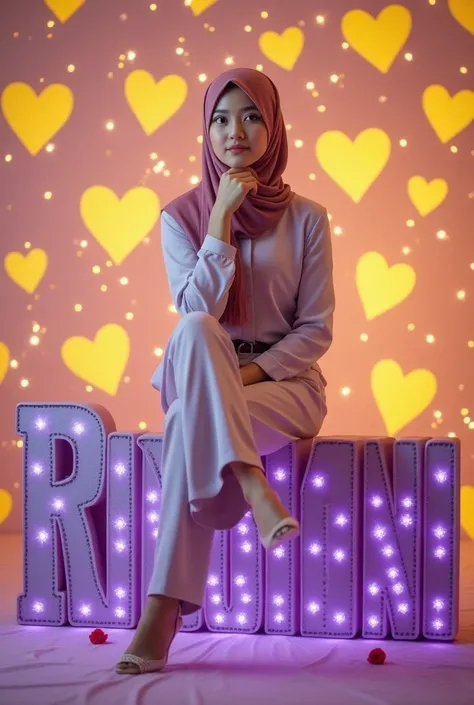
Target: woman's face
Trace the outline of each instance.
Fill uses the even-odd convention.
[[[250,166],[263,156],[268,144],[268,134],[260,112],[252,102],[246,93],[236,86],[224,94],[219,100],[212,116],[209,132],[210,139],[213,150],[218,159],[230,168],[245,168]],[[240,149],[231,149],[239,146]]]

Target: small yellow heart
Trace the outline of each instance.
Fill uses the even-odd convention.
[[[158,197],[151,189],[144,187],[131,188],[121,199],[108,187],[98,185],[87,189],[81,197],[80,206],[81,215],[86,226],[98,242],[117,265],[121,264],[126,258],[149,233],[153,228],[158,220],[160,209],[160,202]]]
[[[292,70],[303,49],[304,43],[304,33],[299,27],[288,27],[281,35],[273,31],[267,31],[260,35],[259,40],[259,46],[262,53],[275,64],[289,71]]]
[[[156,82],[153,76],[145,70],[135,70],[128,75],[125,82],[125,93],[126,99],[132,111],[137,118],[146,135],[149,136],[176,114],[185,102],[188,90],[185,79],[177,75],[169,75]]]
[[[191,8],[191,10],[195,16],[199,16],[201,14],[207,9],[213,5],[218,1],[216,0],[185,0],[185,5]]]
[[[462,486],[460,499],[461,503],[461,514],[460,518],[461,526],[471,539],[474,541],[474,486]]]
[[[87,0],[44,0],[45,4],[55,15],[61,23],[65,23]]]
[[[46,271],[48,263],[48,257],[45,251],[41,249],[33,249],[25,255],[19,252],[11,252],[7,254],[4,260],[4,266],[7,274],[14,282],[28,293],[33,293],[36,289],[43,277]]]
[[[11,511],[13,504],[12,495],[6,490],[0,488],[0,525],[7,519]]]
[[[372,369],[371,378],[371,388],[380,413],[385,424],[389,436],[393,436],[424,411],[434,399],[437,388],[437,381],[435,376],[431,371],[424,369],[416,369],[405,375],[397,362],[390,359],[384,359],[376,363]]]
[[[0,385],[5,377],[9,367],[10,355],[9,350],[6,344],[0,341]]]
[[[448,6],[452,15],[466,30],[472,34],[474,34],[474,0],[448,0]]]
[[[416,282],[416,273],[410,265],[401,263],[389,267],[385,258],[379,252],[367,252],[359,259],[356,269],[356,285],[367,319],[371,320],[396,306],[406,299],[413,290]]]
[[[387,73],[402,48],[410,35],[412,24],[411,12],[406,8],[399,5],[390,5],[383,9],[376,18],[364,10],[357,9],[351,10],[343,16],[341,26],[342,33],[347,42],[354,50],[382,73]]]
[[[444,179],[440,178],[434,179],[430,182],[418,175],[410,178],[408,182],[408,194],[411,201],[420,214],[424,216],[436,209],[445,199],[448,193],[448,184]]]
[[[359,133],[353,142],[345,133],[336,130],[324,132],[316,142],[316,155],[323,170],[352,198],[354,202],[358,203],[371,185],[379,175],[387,163],[391,152],[391,142],[389,136],[383,131],[377,128],[370,128]]]
[[[61,84],[53,84],[47,87],[38,95],[30,85],[20,82],[8,84],[1,95],[1,105],[3,114],[10,127],[21,142],[34,157],[66,123],[72,112],[74,104],[74,96],[69,87]]]
[[[130,347],[130,341],[127,332],[120,326],[116,324],[106,324],[98,331],[93,341],[81,336],[72,337],[65,341],[61,349],[61,356],[68,369],[79,378],[111,395],[115,395],[119,385],[129,357]]]
[[[422,104],[426,117],[442,143],[446,143],[468,126],[474,118],[474,91],[468,90],[461,90],[452,97],[444,86],[435,84],[427,87],[423,93]]]

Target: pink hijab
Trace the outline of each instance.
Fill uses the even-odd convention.
[[[198,252],[207,233],[210,214],[214,205],[221,175],[230,168],[221,162],[214,154],[209,137],[209,129],[216,104],[227,85],[232,82],[243,90],[260,111],[268,133],[268,145],[265,153],[252,167],[259,183],[257,195],[250,193],[231,220],[231,242],[237,249],[235,263],[236,267],[235,278],[230,290],[228,302],[221,321],[236,325],[244,325],[248,322],[240,256],[236,240],[246,237],[255,238],[276,226],[291,202],[294,195],[289,185],[283,182],[282,175],[286,167],[288,154],[287,137],[277,89],[271,80],[263,73],[250,68],[235,68],[221,74],[207,88],[204,99],[203,112],[203,137],[202,180],[198,186],[175,199],[164,208],[182,227]]]

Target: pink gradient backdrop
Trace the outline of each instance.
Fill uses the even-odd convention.
[[[350,0],[282,3],[278,0],[219,0],[197,17],[181,0],[160,0],[155,11],[145,0],[87,0],[67,22],[61,24],[41,0],[4,1],[0,10],[0,92],[15,82],[27,82],[38,93],[53,82],[68,85],[74,95],[74,108],[66,125],[49,140],[56,148],[32,156],[14,133],[4,116],[0,116],[0,245],[2,261],[14,250],[26,255],[25,242],[47,251],[48,267],[34,293],[28,293],[10,279],[4,267],[0,276],[0,340],[8,349],[10,362],[0,387],[0,532],[21,530],[20,453],[14,429],[16,403],[27,401],[99,402],[111,411],[121,431],[162,430],[163,414],[149,380],[158,361],[155,348],[163,349],[178,320],[171,303],[161,251],[159,225],[117,266],[83,223],[79,203],[87,188],[105,185],[121,197],[133,187],[146,186],[158,195],[161,205],[190,187],[190,178],[200,174],[201,99],[206,81],[226,68],[225,57],[232,57],[237,65],[261,66],[280,88],[290,144],[290,158],[286,178],[295,190],[326,205],[332,217],[337,305],[334,345],[322,364],[328,383],[329,414],[323,433],[378,435],[388,432],[371,388],[371,370],[379,360],[393,359],[407,372],[423,367],[437,378],[437,395],[402,431],[404,435],[458,435],[462,441],[463,485],[474,485],[474,432],[464,418],[474,411],[474,336],[473,277],[474,141],[472,123],[444,145],[422,111],[422,95],[427,86],[440,83],[452,94],[474,88],[473,35],[454,18],[444,0],[402,2],[412,15],[412,32],[388,72],[383,74],[351,48],[342,48],[341,18],[350,10],[363,9],[377,15],[389,2]],[[315,141],[327,130],[342,130],[353,140],[360,131],[377,126],[391,138],[392,150],[387,166],[357,204],[322,168],[315,155]],[[93,339],[99,329],[110,322],[122,326],[130,337],[130,354],[116,395],[104,392],[70,372],[61,356],[61,345],[73,335]],[[404,261],[416,271],[416,287],[404,301],[368,322],[356,286],[355,273],[358,260],[368,251],[380,252],[391,266]],[[125,77],[140,68],[152,73],[156,81],[172,73],[186,80],[189,92],[181,110],[148,137],[125,99]],[[281,68],[262,54],[257,38],[265,31],[283,32],[288,27],[300,27],[306,43],[292,70]],[[407,180],[414,175],[447,180],[450,191],[441,206],[422,218],[407,195]],[[474,533],[474,487],[463,493],[464,536]],[[317,96],[307,89],[306,82],[314,82]],[[39,335],[39,345],[30,345],[31,335]],[[114,121],[114,130],[106,130],[106,121]],[[445,240],[436,235],[441,229],[448,233]]]

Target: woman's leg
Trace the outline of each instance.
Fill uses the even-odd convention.
[[[184,613],[192,612],[200,607],[207,577],[214,530],[196,523],[191,514],[188,496],[188,487],[182,430],[181,401],[177,398],[168,410],[165,421],[161,471],[162,484],[160,522],[153,571],[148,590],[148,597],[133,639],[126,652],[148,660],[158,660],[163,658],[173,637],[178,608]],[[116,669],[121,673],[138,673],[138,666],[120,661]]]

